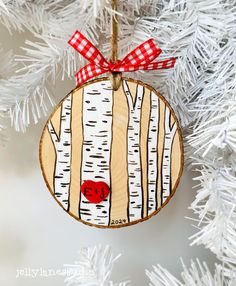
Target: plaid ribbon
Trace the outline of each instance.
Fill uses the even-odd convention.
[[[139,70],[154,70],[172,68],[176,62],[176,58],[172,58],[160,61],[152,62],[161,54],[162,50],[155,44],[154,39],[150,39],[141,44],[129,53],[120,61],[120,60],[115,63],[106,60],[101,53],[83,34],[78,31],[77,30],[68,42],[68,43],[86,59],[90,62],[76,73],[75,77],[77,86],[81,85],[88,80],[92,78],[107,72],[129,72]]]

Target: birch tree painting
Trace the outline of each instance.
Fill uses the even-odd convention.
[[[141,85],[137,85],[135,99],[133,100],[130,90],[126,81],[123,79],[123,87],[128,104],[129,110],[129,119],[127,136],[128,148],[127,152],[128,160],[128,185],[129,201],[128,212],[130,221],[134,221],[142,218],[143,214],[143,203],[142,180],[141,154],[140,141],[140,136],[141,128],[140,124],[141,118],[141,112],[144,93],[144,87]]]
[[[111,184],[110,169],[111,151],[112,127],[113,91],[111,87],[110,81],[106,81],[100,82],[85,86],[83,93],[83,108],[82,112],[83,124],[83,138],[81,170],[81,180],[82,182],[86,180],[101,181],[105,182],[110,188]],[[108,226],[110,221],[110,200],[111,194],[108,195],[103,201],[98,204],[91,203],[83,194],[81,194],[79,210],[80,218],[85,221],[94,224]]]
[[[61,106],[60,125],[60,130],[58,136],[56,132],[51,120],[48,121],[47,127],[53,143],[56,157],[55,161],[54,174],[54,194],[56,198],[67,211],[69,210],[69,195],[71,175],[71,120],[72,98],[71,93],[63,102]]]
[[[41,164],[46,182],[55,198],[70,215],[87,224],[102,227],[114,227],[133,224],[148,218],[159,211],[176,190],[182,170],[183,163],[182,158],[183,151],[181,135],[177,120],[172,110],[164,98],[146,85],[130,79],[122,78],[122,85],[118,91],[113,91],[109,79],[101,79],[88,83],[73,92],[60,103],[58,112],[53,113],[44,130],[40,152]]]
[[[171,160],[172,146],[174,138],[177,128],[177,124],[175,121],[172,127],[171,124],[171,115],[170,110],[166,105],[165,107],[165,130],[164,143],[164,147],[162,159],[162,203],[164,203],[167,198],[171,195],[172,186],[171,185]]]

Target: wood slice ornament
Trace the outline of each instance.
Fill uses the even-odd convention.
[[[78,220],[88,225],[104,228],[114,228],[131,225],[149,218],[166,205],[173,195],[179,182],[183,168],[183,144],[180,126],[174,112],[166,100],[150,86],[139,81],[122,77],[122,72],[132,72],[138,70],[151,70],[171,68],[175,65],[175,58],[152,62],[160,55],[161,50],[152,39],[147,40],[129,53],[120,62],[117,57],[118,49],[118,20],[115,12],[112,18],[112,61],[107,61],[96,47],[80,32],[76,31],[68,43],[85,58],[90,62],[75,75],[77,87],[61,101],[45,125],[40,142],[40,161],[43,175],[49,190],[55,199],[66,212]],[[104,78],[89,80],[105,73],[110,73],[110,78]],[[117,0],[112,0],[112,9],[117,11]]]
[[[178,185],[183,169],[183,146],[180,126],[173,110],[165,99],[151,87],[139,81],[127,78],[122,78],[122,84],[118,90],[114,91],[108,78],[101,78],[86,83],[72,91],[66,98],[61,101],[47,122],[43,131],[40,144],[40,160],[44,178],[51,193],[58,203],[73,217],[86,224],[94,226],[111,228],[131,225],[147,219],[158,212],[171,199]]]

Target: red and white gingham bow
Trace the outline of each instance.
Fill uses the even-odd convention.
[[[172,58],[160,61],[154,62],[152,61],[155,59],[161,54],[162,50],[155,44],[154,39],[150,39],[141,44],[125,56],[122,60],[115,63],[110,62],[105,59],[101,53],[83,34],[78,31],[77,30],[68,42],[71,46],[90,62],[76,73],[75,77],[77,86],[81,85],[88,80],[92,78],[107,72],[127,72],[139,70],[152,70],[172,68],[176,62],[176,58]]]

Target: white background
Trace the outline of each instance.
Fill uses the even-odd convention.
[[[31,268],[36,269],[61,269],[63,265],[73,263],[77,258],[77,252],[81,247],[99,245],[111,245],[115,254],[122,253],[122,257],[116,263],[112,277],[116,281],[127,279],[132,280],[132,285],[138,286],[149,285],[144,273],[145,269],[151,269],[151,266],[158,263],[179,277],[182,269],[180,256],[189,267],[191,257],[195,260],[196,256],[213,268],[215,257],[201,246],[189,246],[189,237],[197,231],[190,225],[194,223],[184,217],[193,217],[192,211],[187,210],[194,198],[196,192],[193,186],[191,173],[184,172],[181,182],[173,199],[161,212],[146,222],[129,227],[115,230],[105,230],[88,227],[78,222],[64,212],[54,200],[48,191],[42,177],[38,157],[39,140],[46,118],[44,118],[36,125],[32,125],[25,134],[16,133],[10,126],[6,133],[11,138],[4,148],[0,148],[0,175],[1,189],[0,212],[0,285],[14,286],[64,285],[62,276],[44,278],[39,276],[34,279],[27,277],[16,278],[17,269]],[[0,38],[5,51],[13,49],[15,53],[20,53],[19,46],[23,44],[25,39],[31,37],[27,33],[10,35],[6,29],[0,27]],[[67,94],[74,86],[74,80],[64,82],[58,82],[55,88],[55,101],[57,102]]]

